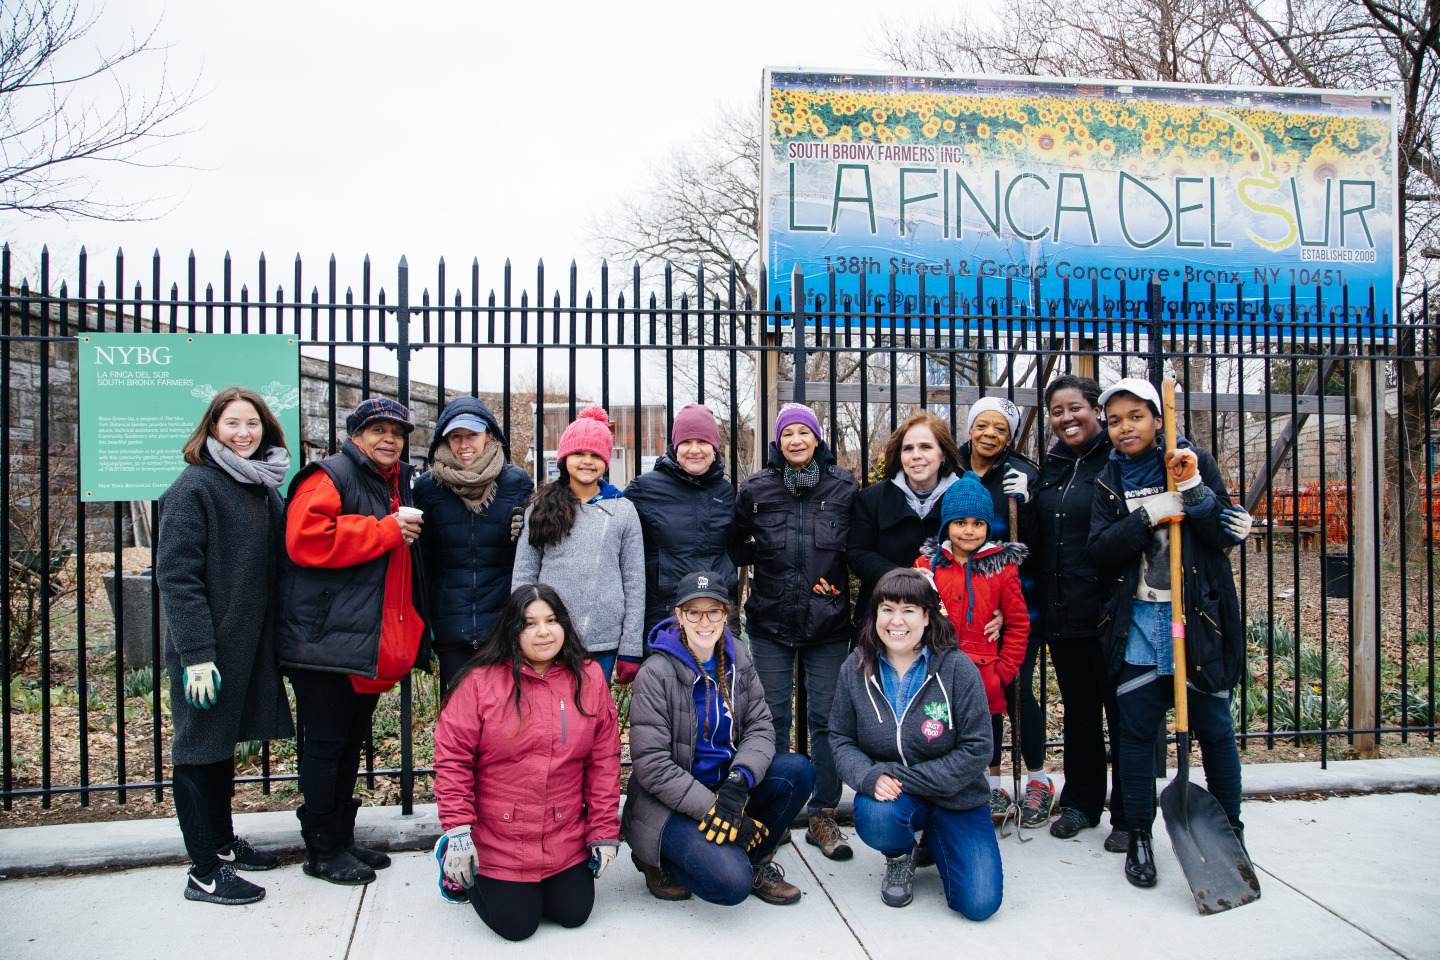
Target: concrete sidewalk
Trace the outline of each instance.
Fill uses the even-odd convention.
[[[187,859],[175,818],[29,827],[0,830],[0,878],[45,873],[182,863]],[[1440,789],[1440,761],[1439,757],[1333,762],[1324,770],[1316,763],[1247,764],[1243,768],[1244,796],[1251,798],[1312,794],[1369,793]],[[392,851],[429,849],[441,832],[434,804],[419,804],[411,816],[402,816],[398,807],[366,807],[357,819],[357,840],[371,847]],[[236,815],[236,830],[257,846],[280,853],[298,854],[302,851],[297,820],[291,811]],[[841,820],[848,820],[854,793],[847,788],[840,808]],[[1193,769],[1191,778],[1204,785],[1203,770]],[[1057,791],[1063,784],[1063,776],[1055,775]]]
[[[1440,956],[1435,891],[1440,882],[1440,795],[1400,794],[1246,803],[1247,839],[1263,885],[1260,901],[1216,916],[1200,917],[1162,831],[1156,838],[1160,883],[1152,890],[1136,890],[1123,881],[1121,856],[1103,852],[1104,830],[1087,830],[1073,841],[1057,841],[1042,830],[1025,832],[1034,842],[1001,839],[1006,898],[999,912],[985,923],[971,923],[946,910],[934,869],[919,872],[913,905],[901,911],[883,906],[877,893],[884,858],[857,843],[854,861],[828,863],[797,834],[776,859],[807,896],[793,907],[772,907],[754,899],[727,909],[699,902],[665,903],[650,898],[625,849],[598,886],[595,911],[586,927],[571,932],[545,923],[530,941],[508,945],[486,929],[469,907],[446,904],[437,894],[435,861],[427,852],[397,853],[394,865],[366,888],[340,888],[304,876],[297,865],[251,876],[269,889],[265,901],[246,907],[218,907],[183,900],[184,869],[176,866],[0,882],[1,951],[7,958],[306,958],[383,958],[476,955],[536,958],[575,956],[620,960],[708,955],[874,960],[1010,955],[1019,947],[1049,956],[1111,958],[1115,956],[1206,958],[1426,958]]]

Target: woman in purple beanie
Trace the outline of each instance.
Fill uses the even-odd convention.
[[[819,423],[813,412],[801,404],[788,404],[781,408],[766,466],[742,482],[735,502],[735,540],[731,555],[737,565],[754,564],[750,591],[745,606],[745,625],[753,657],[775,723],[777,754],[790,751],[793,679],[797,661],[804,673],[815,790],[808,806],[809,822],[806,839],[832,860],[849,860],[853,852],[833,819],[841,794],[841,783],[829,745],[829,714],[840,668],[847,656],[852,633],[848,617],[849,586],[845,555],[851,509],[859,488],[854,477],[836,465],[836,459],[822,439]]]
[[[732,604],[736,597],[737,574],[727,552],[733,522],[735,494],[720,457],[721,442],[715,415],[706,405],[691,402],[674,417],[669,450],[657,460],[653,469],[632,480],[623,493],[639,514],[644,539],[646,579],[645,635],[674,612],[668,608],[681,578],[697,569],[720,573]]]

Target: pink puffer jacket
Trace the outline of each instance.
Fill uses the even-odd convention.
[[[507,881],[536,882],[590,858],[589,844],[605,841],[619,845],[620,745],[616,707],[599,666],[586,660],[580,701],[585,713],[575,707],[575,676],[557,664],[540,676],[526,663],[521,672],[522,712],[517,718],[512,670],[508,664],[479,667],[465,676],[442,711],[435,732],[435,792],[441,826],[444,831],[469,822],[482,876]]]

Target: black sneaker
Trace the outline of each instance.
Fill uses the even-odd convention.
[[[228,863],[237,870],[249,872],[271,870],[279,866],[279,859],[274,854],[256,849],[246,840],[237,836],[228,844],[216,851],[216,857],[223,863]]]
[[[1062,810],[1059,816],[1050,826],[1051,835],[1060,839],[1070,839],[1075,837],[1080,830],[1094,827],[1087,815],[1077,808],[1067,807]]]
[[[241,905],[257,902],[265,897],[266,892],[264,888],[238,876],[233,865],[222,862],[208,877],[197,877],[193,871],[188,872],[184,897],[188,900],[227,905]]]
[[[1113,826],[1103,845],[1105,850],[1114,853],[1126,853],[1129,846],[1129,832],[1125,827]]]

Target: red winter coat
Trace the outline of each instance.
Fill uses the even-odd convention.
[[[513,675],[509,664],[482,666],[466,675],[443,709],[435,730],[435,793],[441,827],[446,830],[469,823],[482,877],[536,883],[590,858],[590,843],[619,843],[620,749],[617,711],[599,665],[586,660],[580,702],[591,717],[575,709],[575,677],[555,663],[541,677],[527,663],[521,671],[522,721],[517,724]]]
[[[956,565],[949,550],[944,545],[937,549],[932,539],[924,546],[925,553],[915,562],[915,567],[933,571],[935,582],[948,617],[955,628],[960,647],[976,664],[983,680],[990,711],[994,715],[1008,709],[1003,687],[1015,678],[1024,660],[1029,634],[1029,616],[1021,588],[1019,568],[1029,552],[1021,543],[986,544],[973,554],[967,564]],[[989,642],[983,628],[999,609],[1004,621],[999,643]],[[967,566],[969,570],[969,592],[967,596]]]

